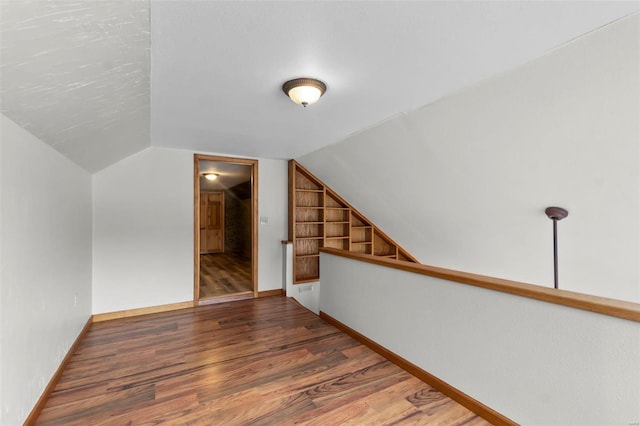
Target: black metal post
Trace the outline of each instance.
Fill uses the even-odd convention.
[[[553,222],[553,238],[554,260],[554,288],[558,290],[558,263],[557,240],[557,220],[556,218],[552,218]]]
[[[544,211],[548,217],[553,220],[553,239],[554,261],[554,288],[558,289],[559,282],[558,275],[558,259],[557,236],[557,224],[558,220],[564,219],[568,214],[568,210],[558,207],[549,207]]]

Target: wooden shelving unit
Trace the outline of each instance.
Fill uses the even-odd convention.
[[[290,160],[289,166],[289,239],[293,242],[294,250],[293,266],[294,270],[294,284],[319,280],[319,248],[327,247],[418,263],[416,259],[403,249],[336,193],[297,162]]]
[[[296,283],[315,281],[319,276],[319,248],[323,246],[325,234],[324,202],[325,194],[324,185],[311,175],[302,171],[296,171],[289,178],[290,217],[289,230],[290,238],[294,243],[294,268],[295,274],[294,279]]]
[[[347,203],[342,200],[338,195],[325,187],[326,198],[325,199],[325,236],[324,247],[328,247],[345,250],[349,250],[350,226],[349,218],[350,210]]]
[[[373,254],[373,227],[365,218],[353,210],[351,213],[351,242],[350,251],[366,254]]]

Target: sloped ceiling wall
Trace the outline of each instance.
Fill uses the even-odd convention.
[[[70,0],[43,1],[37,0],[4,1],[0,2],[2,21],[2,38],[0,83],[3,113],[31,133],[89,171],[95,172],[150,145],[150,57],[149,0],[100,1]]]
[[[541,58],[410,113],[395,118],[336,144],[297,159],[386,231],[423,263],[553,287],[552,223],[543,212],[546,207],[556,205],[569,209],[569,217],[559,223],[560,288],[635,302],[640,301],[639,275],[639,179],[640,19],[637,14],[580,38]]]
[[[152,1],[152,145],[266,158],[294,158],[340,140],[402,112],[412,110],[470,84],[536,57],[578,36],[638,10],[638,4],[612,1],[400,1],[290,1],[286,2]],[[281,86],[287,79],[301,76],[313,76],[327,81],[328,89],[321,101],[309,108],[296,107],[283,94]]]
[[[404,111],[412,110],[469,84],[540,55],[576,37],[640,9],[637,1],[478,1],[368,2],[340,1],[258,2],[199,0],[0,0],[0,92],[2,113],[92,173],[151,145],[258,158],[292,158],[338,141]],[[325,79],[329,88],[322,101],[311,108],[299,108],[288,100],[280,88],[285,80],[303,75]]]

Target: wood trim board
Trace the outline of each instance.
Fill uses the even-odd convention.
[[[418,264],[328,248],[321,248],[320,252],[406,271],[432,277],[510,294],[597,313],[620,318],[640,323],[640,304],[569,291],[551,288],[470,273],[441,268],[422,264]]]
[[[258,293],[258,297],[261,298],[266,297],[281,296],[285,296],[285,290],[283,289],[275,289],[273,290],[269,290],[261,291]]]
[[[200,274],[200,215],[200,197],[199,166],[200,156],[196,154],[194,156],[194,165],[193,169],[194,175],[194,204],[193,208],[194,220],[194,271],[193,269],[194,275],[194,304],[197,304],[199,300]]]
[[[93,314],[93,322],[99,322],[123,318],[158,313],[194,307],[194,302],[190,301],[183,302],[147,307],[112,312],[97,314]]]
[[[38,418],[50,396],[57,384],[62,374],[82,340],[90,328],[94,320],[94,316],[90,316],[84,326],[71,346],[42,393],[40,397],[27,417],[24,423],[25,426],[35,425]]]
[[[213,298],[201,299],[198,301],[197,306],[202,306],[230,302],[255,298],[260,298],[276,296],[284,296],[286,292],[282,289],[276,289],[274,290],[259,291],[257,296],[252,292],[248,291],[248,292],[239,293],[226,296],[214,297]]]
[[[376,352],[385,358],[447,396],[480,416],[495,425],[502,426],[514,426],[519,424],[487,406],[461,391],[396,354],[343,323],[320,310],[320,317],[327,322],[355,339]]]

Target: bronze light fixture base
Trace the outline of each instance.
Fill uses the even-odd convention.
[[[560,207],[549,207],[545,209],[545,212],[548,217],[553,220],[561,220],[567,217],[569,212],[565,209]]]

